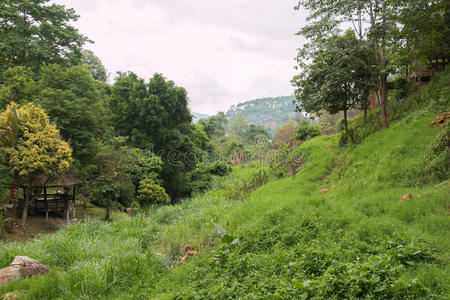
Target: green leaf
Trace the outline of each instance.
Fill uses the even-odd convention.
[[[230,232],[229,232],[223,228],[220,224],[216,224],[216,230],[220,237],[222,238],[226,236],[226,235],[230,236]]]
[[[231,235],[227,235],[223,236],[221,240],[224,243],[228,243],[226,244],[232,243],[234,239],[233,238]]]

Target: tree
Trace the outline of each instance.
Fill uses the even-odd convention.
[[[227,125],[228,121],[226,115],[222,112],[220,112],[216,115],[212,116],[206,120],[204,119],[199,120],[198,123],[202,125],[208,137],[211,139],[215,137],[224,136],[225,134],[225,126]]]
[[[360,40],[367,39],[371,44],[376,56],[376,64],[377,68],[375,86],[381,109],[382,122],[384,128],[388,127],[388,123],[386,106],[388,94],[387,91],[387,76],[389,72],[387,65],[387,51],[389,42],[393,37],[393,33],[396,26],[395,17],[398,12],[398,8],[394,5],[394,1],[382,0],[368,0],[364,1],[360,0],[356,1],[352,0],[300,0],[296,8],[304,7],[310,11],[308,19],[311,22],[301,30],[298,34],[302,35],[311,40],[308,44],[299,51],[298,60],[300,68],[305,66],[315,51],[320,45],[323,40],[337,33],[338,29],[338,25],[348,22],[353,24],[356,33]],[[367,28],[362,24],[368,24]]]
[[[275,130],[273,142],[276,145],[281,144],[285,144],[291,146],[294,140],[294,135],[297,127],[297,123],[292,120],[290,120],[285,122],[285,124],[284,124]]]
[[[12,103],[23,104],[31,101],[35,96],[37,92],[37,87],[35,82],[33,79],[33,74],[30,68],[28,68],[21,66],[17,66],[8,69],[2,73],[2,84],[0,84],[0,105],[1,109],[6,108],[6,105]]]
[[[243,141],[248,144],[255,144],[259,143],[268,144],[270,140],[271,137],[268,131],[263,127],[258,125],[250,124],[249,125],[246,131],[244,132],[243,137]]]
[[[69,63],[74,64],[79,62],[81,58],[81,52],[82,46],[89,40],[80,34],[76,28],[70,25],[70,23],[76,21],[78,17],[73,9],[66,8],[62,5],[53,4],[49,4],[50,0],[6,0],[0,2],[0,35],[1,39],[0,48],[0,68],[5,68],[16,66],[24,66],[31,67],[35,73],[38,71],[40,66],[43,62],[50,63]]]
[[[6,113],[5,120],[0,129],[0,147],[12,147],[16,144],[19,133],[20,120],[19,120],[17,111],[15,107],[13,107]]]
[[[56,64],[50,65],[43,65],[40,74],[41,78],[38,83],[39,91],[36,102],[44,107],[53,121],[58,127],[64,139],[68,141],[73,149],[73,156],[77,165],[85,165],[93,160],[98,146],[98,141],[105,132],[107,119],[109,116],[106,110],[106,100],[99,90],[98,82],[95,81],[90,72],[85,66],[63,67]]]
[[[155,74],[147,84],[134,73],[120,73],[114,84],[110,103],[115,129],[118,135],[130,137],[130,143],[135,147],[146,149],[150,148],[162,158],[163,162],[162,177],[164,181],[164,187],[173,200],[190,194],[188,173],[195,167],[196,162],[186,158],[196,148],[195,141],[199,136],[191,123],[192,117],[187,105],[188,101],[187,93],[184,88],[176,86],[174,82],[166,79],[160,74]]]
[[[161,183],[160,175],[162,162],[160,158],[150,152],[135,148],[126,145],[127,138],[123,137],[116,137],[111,139],[106,143],[101,144],[95,159],[96,169],[92,177],[96,178],[92,181],[92,201],[98,205],[106,209],[106,219],[109,219],[109,212],[112,207],[122,205],[128,207],[135,198],[135,190],[141,180],[148,178],[156,182]]]
[[[448,1],[444,0],[437,0],[433,1],[425,0],[391,0],[398,8],[397,20],[402,24],[399,34],[399,41],[400,47],[395,50],[399,52],[394,59],[400,60],[406,65],[417,60],[424,60],[428,62],[434,61],[436,65],[443,65],[448,64],[450,47],[450,7]],[[406,73],[409,73],[408,67]]]
[[[232,118],[227,127],[227,132],[231,137],[240,142],[242,142],[244,137],[244,133],[248,130],[249,126],[249,125],[246,119],[242,113],[239,113]]]
[[[82,52],[83,58],[83,62],[91,71],[93,77],[97,80],[104,82],[106,82],[108,78],[107,72],[100,59],[90,50],[83,50]]]
[[[47,115],[43,109],[30,103],[20,107],[14,104],[8,106],[5,112],[0,115],[0,128],[7,128],[8,120],[8,116],[15,109],[19,117],[18,136],[15,144],[11,147],[0,147],[1,154],[5,156],[13,177],[21,181],[26,185],[27,189],[22,218],[22,224],[26,223],[30,202],[31,188],[32,184],[38,175],[43,174],[51,178],[64,173],[69,169],[71,162],[71,150],[66,142],[61,139],[58,130],[55,125],[50,123]]]
[[[158,185],[150,178],[147,178],[140,181],[138,192],[138,198],[142,204],[170,204],[170,198],[162,187]]]
[[[312,138],[320,135],[321,131],[318,125],[313,125],[306,121],[307,120],[302,120],[300,125],[296,128],[296,131],[294,136],[296,140],[304,141],[310,138]]]
[[[294,78],[292,82],[297,88],[295,92],[297,99],[301,100],[300,105],[302,109],[309,113],[320,113],[321,109],[333,114],[343,111],[344,115],[344,126],[346,135],[352,138],[348,129],[347,112],[357,104],[366,100],[368,96],[370,87],[369,83],[372,77],[371,62],[373,58],[369,47],[362,41],[358,41],[352,31],[347,31],[345,35],[341,36],[333,36],[321,42],[320,46],[315,52],[311,54],[312,62],[304,68],[303,72]]]

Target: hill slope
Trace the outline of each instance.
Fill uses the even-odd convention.
[[[450,78],[443,76],[439,85],[432,85],[402,104],[409,109],[404,118],[392,124],[390,128],[373,133],[354,149],[338,149],[338,136],[322,136],[303,143],[296,151],[304,153],[304,166],[296,176],[272,181],[256,190],[246,200],[229,200],[230,190],[237,188],[237,182],[252,180],[262,172],[257,168],[236,168],[223,189],[216,190],[178,205],[156,208],[134,217],[124,216],[113,222],[91,220],[24,244],[2,244],[0,248],[0,267],[8,266],[15,255],[27,255],[53,267],[53,272],[48,275],[12,283],[0,288],[0,293],[19,290],[26,299],[63,299],[95,298],[116,299],[232,299],[236,298],[303,299],[329,299],[362,298],[389,299],[446,298],[450,293],[450,241],[445,238],[450,232],[448,196],[450,192],[449,175],[431,167],[436,157],[430,155],[446,128],[429,125],[436,113],[426,103],[445,100]],[[185,264],[177,265],[185,244],[190,244],[200,253]],[[217,223],[226,229],[234,243],[218,237],[225,232],[216,229]],[[403,194],[411,194],[412,198],[401,200]],[[330,189],[328,193],[319,193],[324,188]]]
[[[209,115],[193,112],[191,112],[193,118],[192,119],[194,123],[196,123],[201,119],[207,119],[211,116]]]
[[[274,97],[262,98],[248,101],[232,106],[226,113],[227,117],[230,119],[239,114],[243,114],[249,123],[262,126],[267,129],[272,135],[276,128],[277,128],[289,120],[296,120],[303,117],[304,115],[295,111],[294,96],[283,96],[281,97]]]

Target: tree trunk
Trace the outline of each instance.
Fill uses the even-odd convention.
[[[31,188],[27,187],[26,190],[26,195],[24,200],[24,204],[22,214],[22,218],[21,222],[23,226],[25,226],[27,219],[29,206],[30,204]]]
[[[387,77],[386,79],[387,74],[385,74],[386,70],[386,41],[385,43],[386,35],[386,17],[387,11],[386,2],[384,0],[382,10],[383,8],[382,15],[382,26],[381,41],[380,52],[381,50],[380,57],[380,72],[381,70],[380,79],[380,86],[381,104],[381,108],[383,128],[387,128],[388,126],[387,114],[386,105],[388,99],[387,86]]]
[[[351,141],[354,145],[354,140],[352,135],[350,133],[348,128],[347,111],[348,110],[345,110],[343,111],[344,115],[344,128],[346,135]]]
[[[388,94],[387,91],[387,86],[386,79],[383,75],[380,81],[380,87],[381,105],[381,112],[383,128],[387,128],[388,126],[387,111],[386,107]]]
[[[106,209],[105,220],[108,221],[110,220],[110,217],[109,208],[107,205]]]
[[[380,73],[378,76],[378,86],[377,86],[381,111],[382,117],[383,128],[387,128],[388,124],[386,106],[387,100],[387,96],[386,69],[386,47],[385,43],[386,29],[386,14],[387,6],[386,2],[384,0],[381,13],[382,15],[382,29],[380,35],[380,40],[378,40],[378,36],[375,31],[375,33],[372,38],[379,68]],[[370,11],[369,11],[371,27],[375,28],[377,18],[371,0],[369,6]],[[380,41],[380,45],[378,45],[378,41]]]

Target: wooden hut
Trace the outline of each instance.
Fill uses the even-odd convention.
[[[69,219],[69,212],[72,207],[73,209],[73,218],[75,215],[76,187],[82,184],[82,181],[69,174],[67,174],[56,180],[50,180],[46,175],[39,175],[31,186],[32,194],[30,198],[31,202],[29,208],[37,212],[45,212],[46,220],[47,222],[49,212],[54,212],[63,214],[68,221]],[[15,200],[14,206],[20,210],[23,209],[26,197],[27,186],[21,182],[17,182],[16,185],[18,189],[22,189],[22,194],[17,190],[17,197]]]

